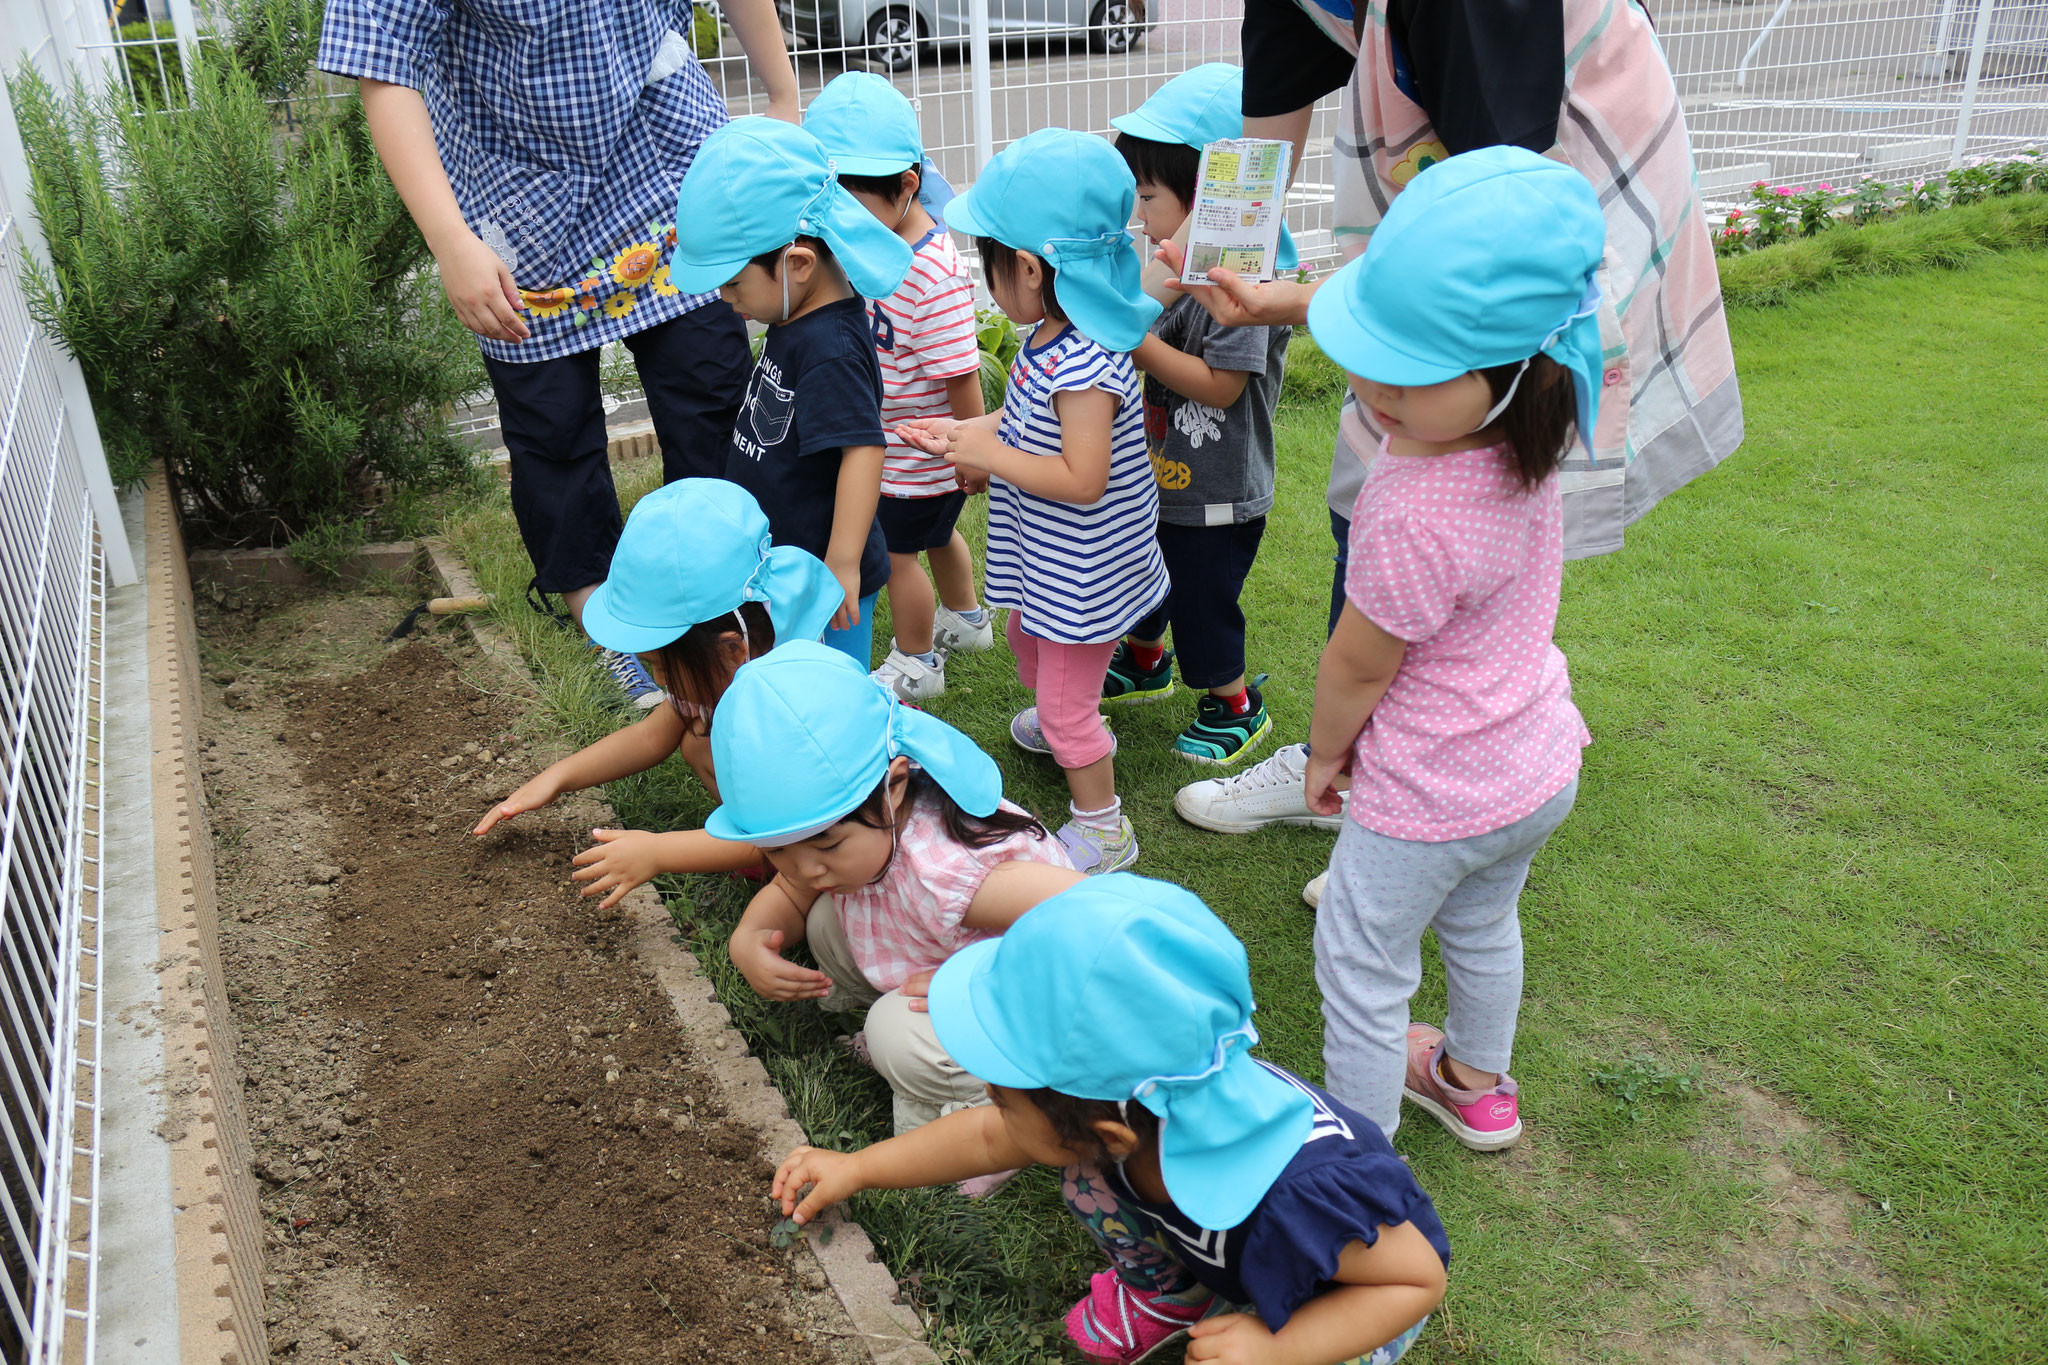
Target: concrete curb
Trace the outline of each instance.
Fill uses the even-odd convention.
[[[198,658],[190,579],[177,518],[160,465],[146,487],[143,576],[148,594],[151,758],[159,944],[158,962],[166,1118],[158,1133],[169,1150],[179,1331],[178,1358],[186,1364],[253,1365],[268,1359],[262,1279],[263,1233],[235,1059],[235,1034],[220,957],[212,837],[198,770]]]
[[[681,942],[668,911],[651,887],[641,886],[620,903],[636,924],[631,946],[672,1003],[704,1073],[711,1080],[729,1116],[757,1132],[762,1157],[773,1165],[807,1139],[759,1060],[751,1055],[696,959]],[[828,1246],[806,1237],[801,1245],[816,1261],[852,1323],[858,1348],[877,1365],[937,1365],[937,1357],[925,1343],[923,1325],[861,1228],[836,1209],[818,1222],[834,1230]],[[531,674],[508,633],[485,616],[463,617],[480,650],[523,692],[535,691]],[[479,589],[463,561],[444,540],[422,540],[420,570],[448,596],[474,596]],[[585,798],[602,807],[602,799],[590,792]]]

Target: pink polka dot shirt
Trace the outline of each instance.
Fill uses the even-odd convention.
[[[1492,832],[1529,815],[1573,779],[1591,737],[1571,697],[1565,657],[1553,642],[1562,579],[1562,500],[1555,476],[1525,494],[1520,488],[1504,445],[1437,456],[1391,456],[1383,444],[1353,510],[1345,588],[1349,601],[1379,628],[1409,643],[1404,662],[1355,743],[1349,817],[1372,831],[1400,839],[1438,843]]]

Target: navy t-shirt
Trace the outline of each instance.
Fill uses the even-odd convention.
[[[1448,1268],[1451,1255],[1447,1236],[1432,1203],[1377,1125],[1291,1073],[1261,1061],[1260,1065],[1307,1094],[1315,1106],[1314,1123],[1301,1148],[1250,1215],[1236,1227],[1222,1231],[1199,1228],[1173,1205],[1151,1204],[1135,1194],[1119,1168],[1102,1170],[1116,1193],[1158,1222],[1177,1258],[1201,1283],[1232,1304],[1250,1304],[1267,1327],[1278,1332],[1296,1309],[1329,1289],[1343,1249],[1355,1240],[1373,1245],[1380,1227],[1411,1223],[1424,1235]]]
[[[774,543],[799,547],[823,559],[830,543],[843,448],[886,445],[881,423],[882,381],[864,300],[853,297],[819,307],[788,322],[769,327],[737,421],[725,465],[725,477],[752,492],[766,516]],[[860,562],[861,596],[877,593],[889,578],[889,560],[879,521],[871,524]]]

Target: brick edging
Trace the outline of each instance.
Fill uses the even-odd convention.
[[[666,907],[651,886],[642,885],[620,902],[635,924],[630,946],[670,1000],[701,1070],[711,1082],[729,1116],[755,1130],[763,1159],[778,1165],[788,1151],[808,1140],[757,1057],[752,1056],[697,960],[682,943]],[[834,1228],[828,1246],[806,1237],[801,1245],[822,1270],[855,1329],[853,1343],[877,1365],[937,1365],[937,1357],[925,1343],[923,1325],[862,1229],[837,1207],[818,1221]],[[480,651],[525,692],[535,691],[532,676],[511,637],[491,619],[474,613],[463,618]],[[436,537],[420,541],[420,570],[449,597],[478,596],[475,579],[452,547]],[[591,791],[584,796],[612,813],[599,795]]]

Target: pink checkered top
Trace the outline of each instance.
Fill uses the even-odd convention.
[[[1572,700],[1565,657],[1553,642],[1562,575],[1562,499],[1556,476],[1526,494],[1520,489],[1504,445],[1436,456],[1391,456],[1383,443],[1353,511],[1345,588],[1348,600],[1378,627],[1409,643],[1402,665],[1355,744],[1349,816],[1367,828],[1393,838],[1437,843],[1492,832],[1530,814],[1573,779],[1591,736]]]
[[[998,864],[1019,859],[1070,867],[1071,861],[1057,839],[1020,832],[984,848],[973,848],[948,839],[942,820],[930,802],[920,802],[900,827],[895,857],[879,881],[837,898],[842,927],[854,958],[871,985],[884,992],[900,987],[912,974],[937,967],[965,945],[994,935],[962,926],[962,921],[988,873]],[[1002,809],[1021,813],[1020,808],[1004,801]]]

